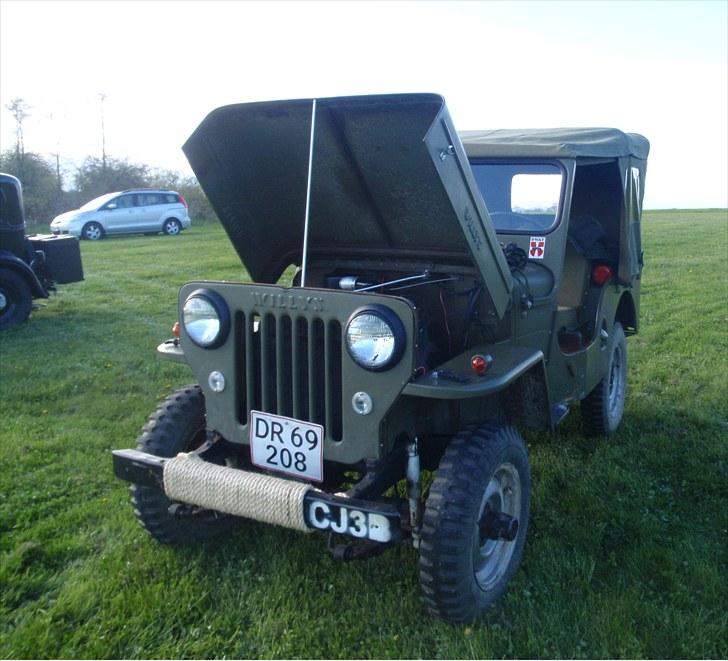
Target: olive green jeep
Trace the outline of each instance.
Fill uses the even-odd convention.
[[[452,622],[469,621],[502,595],[521,558],[527,529],[531,489],[527,451],[519,428],[552,430],[579,400],[585,434],[604,435],[614,432],[623,415],[627,369],[626,337],[638,331],[641,268],[640,221],[648,143],[643,137],[610,129],[507,130],[457,133],[440,95],[410,94],[231,105],[211,112],[184,145],[183,149],[253,282],[191,282],[180,288],[178,336],[158,346],[161,357],[189,365],[196,383],[174,393],[150,417],[134,450],[114,451],[115,473],[129,482],[138,521],[160,542],[176,544],[217,534],[244,517],[301,530],[327,532],[330,553],[343,560],[368,556],[403,542],[417,548],[424,601],[430,612]]]

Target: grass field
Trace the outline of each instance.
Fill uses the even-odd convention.
[[[402,547],[365,563],[337,564],[325,552],[325,539],[245,521],[230,538],[181,550],[158,546],[135,524],[125,486],[112,476],[110,449],[133,447],[140,427],[159,399],[191,378],[186,368],[156,360],[155,349],[176,319],[177,288],[189,279],[240,279],[245,275],[220,226],[202,223],[178,237],[132,237],[82,244],[86,282],[65,286],[23,326],[0,336],[0,397],[2,416],[0,451],[0,657],[385,657],[727,657],[728,647],[728,217],[725,211],[671,211],[645,213],[641,335],[630,340],[630,390],[622,428],[610,441],[582,438],[576,408],[555,435],[528,434],[534,486],[531,524],[522,566],[502,603],[483,620],[468,627],[453,627],[426,617],[420,600],[415,551]]]

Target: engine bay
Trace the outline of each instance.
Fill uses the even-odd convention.
[[[382,264],[355,263],[344,266],[329,267],[321,264],[309,271],[305,285],[353,292],[377,293],[405,298],[413,305],[417,313],[417,370],[428,371],[477,344],[496,341],[506,336],[510,325],[509,314],[501,321],[489,308],[482,281],[475,269],[463,266],[414,264],[409,268],[391,269]],[[292,284],[299,285],[297,273]]]

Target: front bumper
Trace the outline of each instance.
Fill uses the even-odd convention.
[[[333,532],[368,541],[389,544],[399,541],[406,535],[405,525],[408,520],[407,512],[399,502],[370,501],[327,493],[297,482],[267,475],[215,465],[198,458],[165,458],[130,449],[113,451],[114,473],[121,479],[138,484],[161,488],[171,500],[301,530],[317,530]],[[181,491],[173,483],[181,478],[184,483],[184,501],[176,497]],[[278,517],[275,511],[288,510]]]
[[[65,235],[74,236],[80,239],[81,235],[81,228],[60,227],[51,225],[50,228],[52,234],[57,235]]]

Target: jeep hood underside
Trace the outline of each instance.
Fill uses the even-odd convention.
[[[511,277],[463,149],[441,97],[431,93],[318,99],[314,135],[309,231],[309,260],[318,257],[391,259],[404,258],[437,262],[474,262],[481,273],[497,313],[501,316],[509,299]],[[311,129],[312,99],[229,105],[211,112],[182,147],[192,168],[249,273],[255,281],[273,283],[290,263],[301,264]]]

